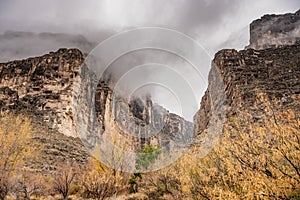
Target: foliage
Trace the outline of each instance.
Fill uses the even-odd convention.
[[[154,147],[150,144],[149,146],[145,146],[143,150],[144,151],[139,152],[136,161],[136,166],[138,170],[145,169],[147,170],[150,166],[158,157],[161,153],[162,151],[160,147],[159,146],[155,147]]]
[[[139,193],[142,193],[146,195],[148,199],[175,199],[173,200],[189,199],[189,188],[190,182],[188,174],[188,167],[191,163],[190,164],[191,159],[186,156],[185,157],[165,168],[161,169],[157,171],[148,172],[143,174],[143,178],[139,182]]]
[[[81,175],[79,179],[79,183],[82,187],[82,197],[87,198],[99,199],[101,200],[121,193],[127,190],[126,184],[128,180],[128,174],[124,173],[120,171],[116,171],[113,169],[108,167],[104,168],[102,163],[94,159],[91,159],[84,170],[82,170]]]
[[[148,189],[149,187],[148,197],[151,199],[164,199],[164,197],[168,197],[172,199],[185,199],[183,195],[183,192],[181,186],[181,182],[180,177],[177,176],[175,168],[173,166],[169,168],[148,174],[147,183],[146,182]]]
[[[12,180],[16,173],[20,169],[25,158],[30,156],[33,149],[28,143],[31,137],[32,133],[31,124],[30,119],[22,115],[16,116],[12,114],[8,114],[4,116],[1,116],[0,121],[0,199],[4,199],[12,186],[11,184],[13,180]]]
[[[141,180],[142,178],[142,174],[140,173],[133,173],[130,178],[129,181],[130,187],[129,189],[130,193],[134,193],[138,192],[138,179]]]
[[[72,163],[59,165],[56,172],[52,175],[53,181],[40,182],[41,177],[28,175],[22,169],[25,160],[30,154],[36,156],[32,148],[28,143],[32,133],[32,127],[29,119],[23,116],[8,115],[0,119],[0,168],[1,172],[0,179],[0,199],[4,199],[9,191],[13,191],[17,194],[17,198],[29,199],[34,194],[43,193],[44,189],[48,185],[55,188],[66,200],[70,193],[80,194],[84,198],[101,199],[112,198],[122,195],[145,195],[150,199],[300,199],[300,122],[298,113],[293,110],[276,111],[270,103],[263,106],[266,113],[260,120],[245,112],[240,112],[230,118],[225,126],[221,140],[206,157],[198,158],[199,150],[195,148],[172,165],[160,170],[141,174],[140,170],[150,170],[152,165],[160,155],[162,151],[160,147],[146,146],[138,155],[136,159],[137,173],[130,174],[122,172],[131,161],[125,161],[120,149],[111,149],[109,156],[101,155],[100,149],[95,149],[95,156],[99,158],[105,156],[107,167],[95,159],[90,159],[86,165],[80,167]],[[114,136],[114,141],[120,146],[126,146],[121,139]]]
[[[24,199],[28,200],[31,199],[32,196],[40,196],[45,195],[45,186],[44,177],[38,173],[22,172],[21,176],[14,181],[14,186],[13,190],[16,195],[17,199]]]
[[[234,199],[285,199],[298,198],[300,186],[300,139],[299,141],[300,125],[299,120],[293,110],[288,110],[277,114],[272,113],[271,117],[257,123],[250,114],[244,113],[231,119],[229,124],[225,127],[223,139],[217,147],[206,157],[198,160],[197,164],[191,169],[190,176],[192,182],[191,193],[195,199],[211,199],[215,198]]]
[[[156,160],[161,152],[161,148],[159,147],[154,147],[150,144],[149,146],[145,146],[143,150],[144,151],[139,152],[137,157],[136,160],[136,168],[139,170],[145,169],[147,170],[150,165]],[[129,180],[130,187],[129,191],[131,192],[129,193],[134,193],[138,192],[138,180],[142,180],[142,174],[139,172],[137,172],[132,174]]]

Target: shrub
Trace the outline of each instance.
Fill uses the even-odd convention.
[[[13,178],[17,171],[21,168],[25,158],[34,155],[30,153],[34,150],[28,143],[31,138],[32,134],[31,122],[28,118],[22,115],[17,116],[12,114],[8,114],[4,116],[2,115],[0,119],[0,199],[4,199],[13,185],[11,185]]]
[[[225,126],[223,138],[219,145],[206,157],[198,160],[195,168],[191,171],[190,176],[192,181],[191,192],[195,198],[209,199],[218,197],[236,199],[244,198],[249,199],[260,199],[264,198],[283,199],[290,199],[298,194],[294,192],[300,190],[300,142],[299,138],[300,128],[300,124],[295,112],[291,110],[287,110],[264,120],[260,122],[253,122],[252,116],[246,113],[232,119],[230,123]]]
[[[153,163],[158,157],[162,151],[160,147],[154,147],[150,144],[149,146],[145,146],[143,150],[139,153],[138,154],[136,161],[136,168],[139,170],[143,170],[141,169],[147,170]]]

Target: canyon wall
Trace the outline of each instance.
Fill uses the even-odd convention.
[[[78,126],[80,126],[87,135],[79,135],[85,140],[89,140],[89,144],[95,144],[102,133],[108,130],[118,132],[127,137],[129,143],[134,150],[141,150],[144,146],[149,144],[162,146],[168,148],[175,148],[182,143],[182,141],[190,140],[193,135],[193,124],[174,114],[170,113],[165,109],[157,104],[153,104],[151,98],[147,97],[145,101],[141,99],[133,99],[129,102],[114,93],[116,101],[112,101],[112,90],[105,81],[98,81],[93,73],[89,69],[84,62],[84,56],[78,49],[61,49],[56,52],[52,52],[43,56],[5,63],[0,63],[0,107],[2,112],[9,110],[27,112],[32,113],[50,128],[68,136],[78,137],[78,133],[76,127],[76,122],[83,124]],[[95,132],[90,131],[92,126],[99,126],[100,130],[96,135]],[[85,105],[85,109],[80,111],[81,105]]]
[[[78,49],[61,49],[56,52],[52,52],[49,54],[39,57],[5,63],[0,64],[0,103],[2,112],[8,109],[15,110],[26,110],[32,112],[43,121],[51,128],[56,129],[60,132],[70,136],[76,136],[74,126],[72,112],[72,93],[74,81],[79,74],[79,69],[83,61],[83,55]]]
[[[210,93],[213,91],[219,91],[219,94],[225,93],[223,108],[218,110],[226,113],[226,118],[232,117],[242,111],[251,114],[254,121],[260,121],[268,114],[266,110],[266,101],[262,101],[259,96],[264,95],[272,103],[271,107],[276,111],[292,109],[299,113],[300,109],[300,44],[289,45],[278,48],[272,48],[261,50],[257,50],[251,49],[238,51],[233,49],[227,49],[219,51],[216,55],[212,63],[213,67],[209,79],[209,87],[202,99],[200,110],[196,115],[194,119],[197,134],[201,134],[204,130],[208,128],[211,123],[211,113],[216,110],[213,99],[214,98]],[[220,86],[215,84],[214,77],[219,76],[223,84]]]
[[[105,134],[107,138],[111,137],[115,134],[122,136],[123,145],[130,151],[140,151],[144,146],[149,144],[161,146],[167,151],[186,149],[193,142],[202,144],[199,140],[193,140],[195,136],[201,136],[206,135],[208,140],[219,137],[226,120],[243,112],[250,114],[254,121],[260,121],[268,115],[266,108],[266,98],[263,102],[260,98],[262,94],[271,102],[275,112],[287,109],[292,109],[299,113],[300,105],[300,51],[299,36],[300,10],[294,14],[276,15],[267,15],[253,22],[250,27],[250,45],[244,50],[225,49],[216,53],[208,79],[210,84],[201,101],[200,109],[194,117],[194,124],[152,102],[151,96],[141,98],[125,99],[114,91],[108,81],[98,80],[96,76],[85,63],[83,54],[78,49],[63,49],[38,57],[4,63],[0,63],[0,106],[1,112],[13,111],[31,114],[41,123],[51,129],[50,133],[57,132],[69,137],[58,137],[54,140],[52,136],[47,137],[39,135],[36,139],[56,148],[50,151],[55,155],[70,151],[70,145],[66,146],[59,141],[71,141],[83,155],[82,162],[87,158],[87,153],[82,147],[81,141],[89,148],[93,149]],[[69,155],[70,159],[75,155]]]
[[[259,121],[266,117],[266,102],[261,100],[261,94],[268,98],[266,100],[278,105],[270,105],[277,111],[288,109],[293,109],[299,113],[300,76],[300,10],[296,11],[298,12],[279,15],[266,15],[254,21],[250,25],[250,43],[245,50],[238,51],[233,49],[225,49],[216,53],[214,57],[208,79],[209,83],[208,88],[201,101],[200,109],[194,117],[195,134],[200,135],[212,127],[219,123],[224,123],[229,118],[241,112],[250,113],[254,121]]]
[[[246,48],[251,48],[259,50],[259,49],[272,48],[281,46],[286,45],[292,45],[300,42],[300,10],[296,11],[298,12],[279,15],[271,14],[273,15],[265,15],[259,19],[253,21],[250,25],[250,44]]]

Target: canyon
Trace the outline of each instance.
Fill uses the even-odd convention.
[[[88,149],[94,149],[104,134],[116,133],[121,136],[127,151],[138,152],[148,145],[160,146],[166,151],[187,150],[191,144],[203,146],[203,136],[218,137],[217,133],[221,133],[223,125],[231,117],[242,111],[251,114],[254,121],[260,121],[266,114],[264,102],[260,102],[259,95],[264,94],[271,102],[278,102],[274,107],[278,110],[293,109],[299,114],[300,102],[300,49],[299,38],[300,10],[295,13],[282,15],[266,15],[250,24],[250,43],[245,50],[224,49],[215,54],[208,79],[209,85],[201,101],[200,108],[194,117],[194,124],[175,114],[171,113],[160,105],[153,103],[150,96],[126,100],[116,93],[113,97],[114,91],[108,82],[97,78],[84,63],[85,56],[80,50],[63,48],[42,56],[4,63],[0,63],[0,106],[2,114],[9,111],[20,113],[26,113],[34,118],[34,123],[38,124],[45,129],[35,136],[34,140],[44,144],[45,160],[35,167],[44,170],[54,170],[55,158],[59,157],[61,161],[76,159],[80,162],[85,162],[88,157]],[[85,135],[79,135],[84,131]]]

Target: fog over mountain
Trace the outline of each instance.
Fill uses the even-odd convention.
[[[4,62],[42,54],[64,47],[75,47],[86,53],[90,52],[98,43],[119,32],[139,27],[159,27],[173,29],[186,34],[197,41],[206,51],[211,59],[216,51],[223,48],[243,49],[249,42],[249,23],[267,13],[280,13],[295,12],[300,6],[300,2],[296,0],[283,1],[279,0],[257,0],[253,1],[227,0],[222,1],[216,0],[166,0],[162,1],[154,0],[91,0],[87,1],[79,0],[53,0],[49,1],[31,0],[0,0],[0,62]],[[174,105],[177,100],[167,95],[161,96],[161,91],[152,96],[161,104],[176,113],[180,113],[179,107]],[[207,86],[205,82],[192,80],[192,86],[198,103]],[[174,62],[166,61],[167,65],[173,65],[175,69],[181,69],[180,73],[185,74],[180,62],[170,56],[166,56],[165,59],[174,59]],[[208,58],[200,68],[205,81],[207,76],[210,67],[210,62]],[[194,106],[188,112],[186,118],[191,119],[198,108]],[[162,77],[167,77],[167,72],[163,72],[158,75]],[[159,76],[149,73],[147,77]]]

